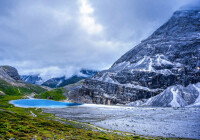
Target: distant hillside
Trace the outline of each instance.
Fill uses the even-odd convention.
[[[37,74],[38,75],[21,75],[21,78],[24,82],[38,85],[41,85],[43,82],[42,78]]]
[[[34,75],[21,75],[21,77],[24,82],[38,85],[46,86],[52,88],[63,87],[70,84],[73,84],[81,80],[90,78],[95,75],[98,71],[92,70],[88,70],[82,69],[84,70],[81,70],[79,74],[74,75],[68,78],[64,77],[66,76],[59,77],[55,77],[50,79],[46,81],[43,80],[39,75],[40,74]]]
[[[47,90],[41,87],[36,85],[30,84],[23,82],[18,73],[17,69],[13,67],[9,66],[0,66],[0,92],[9,95],[19,95],[31,93],[33,92],[37,93],[41,93],[43,92]]]

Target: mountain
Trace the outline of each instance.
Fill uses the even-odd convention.
[[[180,10],[175,12],[169,20],[146,39],[126,53],[114,63],[110,69],[100,72],[90,79],[86,79],[83,83],[81,88],[77,90],[78,94],[86,99],[76,100],[79,102],[89,102],[103,104],[127,104],[127,103],[142,99],[147,99],[160,93],[170,86],[177,85],[186,86],[190,84],[194,84],[200,81],[200,14],[200,10]]]
[[[160,94],[148,99],[149,100],[139,100],[128,104],[126,105],[133,106],[147,106],[164,107],[186,107],[184,106],[193,107],[200,106],[200,83],[196,83],[198,84],[191,84],[186,87],[185,87],[181,85],[171,86],[169,87],[161,93]]]
[[[59,86],[65,79],[65,76],[61,77],[55,78],[52,78],[48,80],[41,84],[44,86],[51,87],[51,88],[55,88]]]
[[[21,75],[21,78],[24,82],[33,84],[40,85],[52,88],[61,87],[63,87],[69,84],[72,84],[77,82],[83,79],[91,78],[91,77],[95,75],[98,71],[92,70],[88,70],[82,69],[84,70],[81,70],[79,74],[71,76],[72,77],[67,78],[64,76],[60,77],[56,77],[49,79],[46,81],[45,82],[39,74],[33,75]]]
[[[16,68],[9,66],[0,66],[0,91],[1,95],[6,95],[4,94],[11,95],[21,95],[30,93],[34,92],[37,93],[41,93],[47,90],[39,86],[30,84],[23,82]]]
[[[99,72],[95,70],[89,70],[83,69],[79,72],[83,74],[83,76],[91,78],[92,77]]]
[[[16,81],[21,81],[21,79],[19,75],[17,70],[16,69],[16,68],[9,66],[0,66],[0,78],[8,82],[13,82],[14,83]]]
[[[43,82],[42,78],[37,74],[38,75],[21,75],[21,78],[24,82],[38,85],[41,85]]]
[[[48,80],[41,84],[44,86],[47,86],[53,88],[59,87],[63,87],[70,84],[73,84],[83,79],[87,79],[92,77],[93,76],[97,73],[97,71],[91,70],[82,70],[81,69],[80,74],[74,75],[68,78],[67,78],[64,76],[56,78],[52,78]]]

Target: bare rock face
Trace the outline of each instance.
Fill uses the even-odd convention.
[[[22,80],[19,74],[18,73],[17,69],[13,67],[9,66],[1,66],[1,67],[9,76],[15,80]]]
[[[78,91],[82,98],[85,96],[89,96],[91,100],[88,102],[104,104],[108,104],[108,102],[112,104],[125,104],[136,100],[143,99],[147,99],[160,93],[170,86],[177,85],[187,86],[187,85],[196,83],[200,81],[200,10],[181,10],[174,13],[172,17],[163,25],[152,34],[152,35],[129,51],[114,63],[110,69],[100,72],[91,79],[83,81],[83,85]]]
[[[24,87],[25,85],[22,81],[20,77],[16,68],[9,66],[0,66],[0,80],[3,80],[9,83],[14,86],[17,86]]]
[[[186,107],[184,106],[191,107],[200,107],[200,83],[196,83],[198,84],[191,84],[186,87],[179,85],[169,87],[161,93],[158,95],[148,99],[149,100],[138,100],[134,102],[132,102],[126,105],[133,106],[147,106],[164,107]]]
[[[18,72],[14,67],[8,66],[0,66],[0,78],[8,82],[12,82],[11,83],[18,81],[19,81],[20,83],[21,79],[19,75]]]
[[[143,98],[149,98],[158,94],[163,91],[161,90],[163,89],[151,89],[139,86],[131,87],[113,83],[104,82],[96,80],[91,80],[93,79],[89,80],[85,80],[83,83],[83,84],[82,88],[79,89],[79,93],[81,93],[84,98],[84,96],[88,96],[91,98],[92,102],[92,103],[99,104],[125,104],[129,102],[137,100]]]

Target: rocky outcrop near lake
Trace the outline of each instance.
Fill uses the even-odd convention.
[[[198,84],[191,84],[186,87],[185,87],[181,85],[173,86],[169,87],[164,91],[158,95],[148,99],[149,100],[138,100],[134,102],[132,102],[126,105],[133,106],[147,106],[164,107],[200,107],[200,83],[196,83]]]
[[[169,20],[146,39],[126,53],[113,64],[112,67],[107,70],[100,72],[90,79],[85,80],[80,88],[75,93],[85,100],[74,99],[75,101],[102,104],[125,104],[142,99],[144,100],[157,95],[165,90],[170,86],[179,85],[183,87],[200,82],[200,10],[180,10],[175,12]]]

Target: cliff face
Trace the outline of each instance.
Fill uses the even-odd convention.
[[[175,12],[171,18],[163,25],[152,34],[152,35],[129,51],[116,61],[110,69],[100,72],[91,79],[84,82],[82,88],[79,89],[79,94],[84,97],[85,96],[90,97],[90,102],[104,104],[114,104],[119,103],[123,104],[134,101],[140,99],[145,99],[156,95],[160,93],[168,87],[174,85],[178,84],[184,86],[191,84],[196,83],[200,81],[200,10],[184,10]]]
[[[21,79],[18,73],[17,69],[13,68],[15,67],[7,66],[0,66],[0,78],[8,82],[12,82],[21,81]]]

